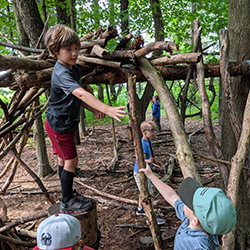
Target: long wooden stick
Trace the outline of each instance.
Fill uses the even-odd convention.
[[[128,77],[128,85],[129,99],[131,118],[132,129],[133,135],[133,139],[138,168],[145,168],[146,164],[145,163],[141,140],[139,130],[138,118],[136,110],[135,93],[135,87],[136,77],[130,74]],[[144,209],[149,222],[149,227],[153,238],[155,249],[159,250],[163,249],[163,245],[160,232],[159,227],[157,223],[151,200],[149,196],[147,179],[145,175],[139,172],[140,184],[140,193]]]

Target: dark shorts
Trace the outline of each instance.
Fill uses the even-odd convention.
[[[57,154],[59,158],[66,160],[69,160],[74,158],[77,157],[77,152],[75,142],[75,132],[74,134],[68,133],[65,134],[54,131],[50,126],[46,118],[45,123],[45,127],[48,135],[52,143],[53,150],[53,154]]]

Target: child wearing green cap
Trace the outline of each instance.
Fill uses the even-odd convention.
[[[189,177],[184,179],[179,189],[178,194],[169,186],[161,181],[157,176],[153,174],[149,166],[144,169],[140,169],[139,172],[143,172],[147,176],[162,195],[167,202],[174,207],[178,218],[184,221],[178,229],[175,237],[174,248],[176,250],[186,250],[203,249],[212,250],[219,249],[218,235],[227,234],[232,230],[236,222],[236,212],[232,203],[223,192],[221,189],[209,187],[205,188],[191,178]]]

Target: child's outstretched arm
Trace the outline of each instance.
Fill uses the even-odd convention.
[[[90,93],[79,87],[80,88],[75,89],[72,93],[74,95],[85,103],[90,106],[94,109],[99,111],[115,119],[120,122],[121,120],[118,118],[120,117],[124,117],[126,112],[125,111],[124,112],[125,106],[113,107],[107,105],[103,103],[96,98]]]
[[[83,102],[82,103],[82,107],[92,112],[92,114],[93,112],[95,116],[99,119],[106,117],[105,116],[105,114],[95,109]]]
[[[171,205],[174,206],[175,201],[180,198],[176,192],[169,186],[161,181],[152,171],[149,165],[147,164],[146,163],[147,167],[139,170],[139,172],[143,172],[146,176],[147,178],[151,180],[151,181],[158,190],[162,195],[167,202]]]

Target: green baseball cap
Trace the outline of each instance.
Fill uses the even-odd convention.
[[[200,223],[203,229],[210,234],[220,235],[229,233],[233,228],[236,223],[236,212],[234,207],[232,203],[221,189],[217,188],[203,187],[198,183],[190,177],[187,177],[182,183],[180,187],[178,192],[180,197],[184,204],[188,207],[194,212]]]

